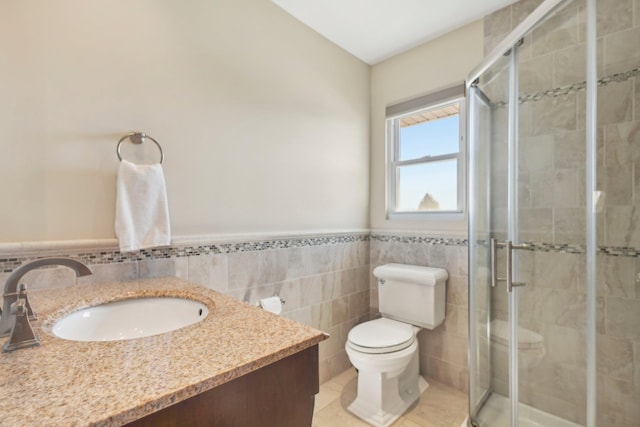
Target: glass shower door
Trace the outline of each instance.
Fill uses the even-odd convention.
[[[528,360],[521,364],[520,345],[534,335],[519,327],[519,312],[520,288],[524,287],[530,263],[529,245],[521,241],[522,230],[529,230],[527,221],[521,228],[521,204],[525,203],[527,181],[523,178],[519,142],[519,125],[523,120],[518,94],[518,69],[519,43],[486,71],[470,88],[470,173],[472,177],[470,188],[470,290],[470,350],[471,375],[470,388],[471,416],[480,426],[503,427],[515,427],[520,425],[520,366],[529,369]]]
[[[496,337],[492,337],[492,326],[506,326],[508,319],[508,302],[504,295],[494,292],[492,282],[494,265],[505,263],[503,250],[497,251],[497,259],[492,260],[491,240],[496,239],[502,242],[507,239],[508,225],[508,106],[509,59],[505,57],[493,65],[469,90],[469,111],[468,132],[470,144],[469,151],[469,172],[472,177],[469,189],[469,237],[469,327],[474,330],[469,332],[470,364],[470,414],[472,419],[481,420],[491,411],[491,419],[497,413],[504,415],[509,413],[508,401],[492,399],[488,403],[489,397],[497,394],[508,396],[509,373],[507,355],[508,337],[500,343],[505,346],[496,351],[495,344]]]

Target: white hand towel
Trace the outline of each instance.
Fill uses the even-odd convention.
[[[120,251],[125,252],[160,246],[170,245],[170,227],[168,206],[164,176],[161,164],[145,165],[137,165],[123,159],[120,163],[117,180],[117,189],[115,231],[119,241]]]

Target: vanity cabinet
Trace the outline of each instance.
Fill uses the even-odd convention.
[[[315,396],[319,390],[318,359],[318,344],[219,386],[142,418],[126,425],[132,427],[303,427],[311,427]]]

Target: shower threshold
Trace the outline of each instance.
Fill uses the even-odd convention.
[[[489,398],[481,410],[477,419],[479,423],[480,427],[509,427],[510,421],[509,400],[507,397],[494,393]],[[519,420],[518,427],[583,427],[583,425],[572,422],[522,403],[519,403]]]

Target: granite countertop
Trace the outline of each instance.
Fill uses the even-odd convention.
[[[0,354],[0,426],[119,426],[222,384],[319,343],[327,337],[322,332],[238,301],[230,297],[176,278],[161,278],[129,282],[82,286],[29,292],[30,302],[40,318],[32,324],[42,346]],[[137,296],[176,296],[201,301],[209,307],[209,315],[202,321],[179,330],[158,335],[130,340],[105,342],[78,342],[61,339],[51,335],[51,325],[65,315],[78,309],[114,300],[130,298]]]

